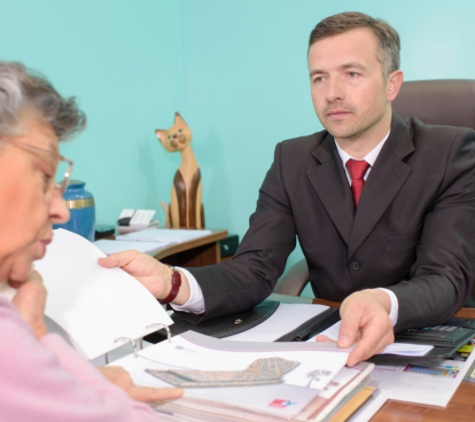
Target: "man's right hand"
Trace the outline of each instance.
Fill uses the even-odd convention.
[[[127,250],[129,251],[119,252],[98,260],[99,264],[106,268],[110,268],[117,267],[121,268],[138,280],[158,299],[164,299],[171,292],[171,286],[172,272],[169,266],[161,263],[157,260],[150,256],[133,250]],[[185,275],[180,271],[182,282],[177,298],[172,302],[178,305],[183,305],[188,301],[190,294],[189,286]]]

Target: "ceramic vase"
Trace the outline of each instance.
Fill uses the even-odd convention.
[[[63,195],[63,200],[70,213],[70,217],[69,221],[63,224],[54,225],[54,228],[63,228],[78,234],[91,241],[94,241],[95,229],[95,205],[93,195],[89,192],[85,190],[85,182],[77,180],[71,180]]]

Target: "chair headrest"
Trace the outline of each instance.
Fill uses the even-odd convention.
[[[467,127],[475,129],[475,80],[448,79],[446,80],[432,80],[412,81],[404,82],[397,97],[392,104],[394,110],[404,119],[411,117],[415,117],[427,124],[436,124]]]

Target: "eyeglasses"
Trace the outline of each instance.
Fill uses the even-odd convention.
[[[49,149],[45,148],[38,147],[27,143],[9,138],[5,138],[0,135],[0,140],[34,153],[46,154],[50,156],[52,160],[51,164],[53,168],[57,168],[56,173],[62,174],[60,168],[65,168],[63,180],[58,183],[53,183],[53,188],[63,194],[67,187],[68,186],[73,167],[73,161],[66,158],[57,152]]]

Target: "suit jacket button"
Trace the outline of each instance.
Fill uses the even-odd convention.
[[[360,269],[360,265],[358,261],[352,261],[350,264],[351,269],[355,271],[358,271]]]

